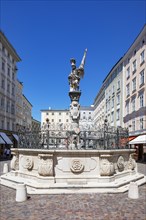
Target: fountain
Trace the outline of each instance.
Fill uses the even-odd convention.
[[[136,182],[137,186],[146,182],[145,176],[137,171],[137,165],[133,157],[135,150],[128,148],[128,133],[126,129],[107,126],[106,119],[103,128],[93,124],[89,126],[80,124],[80,106],[79,101],[81,94],[79,86],[80,80],[84,75],[84,67],[87,50],[86,48],[80,65],[77,69],[75,59],[70,59],[72,70],[68,78],[70,87],[69,96],[71,100],[70,111],[71,122],[64,124],[49,124],[48,119],[42,127],[40,131],[32,131],[28,129],[20,130],[18,131],[19,141],[19,148],[12,148],[13,157],[11,161],[11,171],[2,175],[0,183],[9,187],[16,189],[19,184],[25,184],[28,194],[45,194],[68,193],[104,192],[116,193],[128,191],[131,182]]]

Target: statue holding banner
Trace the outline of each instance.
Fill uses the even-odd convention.
[[[80,79],[83,78],[84,74],[84,67],[85,61],[87,50],[86,48],[80,65],[79,68],[76,68],[76,62],[74,58],[73,57],[70,61],[72,69],[72,70],[68,78],[70,87],[70,91],[79,91],[79,87]]]

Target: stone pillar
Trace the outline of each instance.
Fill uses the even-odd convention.
[[[71,91],[70,93],[69,91],[70,100],[71,98],[70,111],[71,124],[70,129],[70,138],[69,143],[70,141],[69,148],[70,149],[77,149],[79,145],[79,134],[80,132],[79,127],[80,111],[80,106],[79,101],[81,94],[81,92],[79,91]]]
[[[27,200],[27,192],[26,185],[23,183],[19,184],[18,183],[16,190],[16,201],[19,202],[23,202]]]
[[[8,173],[9,171],[8,164],[6,163],[4,163],[3,169],[3,173]]]
[[[128,194],[128,197],[132,199],[138,199],[139,197],[139,195],[138,186],[136,182],[130,182]]]

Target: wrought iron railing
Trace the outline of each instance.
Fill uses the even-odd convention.
[[[118,128],[106,126],[101,127],[93,126],[88,127],[88,131],[86,127],[81,126],[79,132],[78,131],[79,144],[74,148],[79,149],[119,149],[128,148],[128,129],[126,129],[119,127]],[[68,126],[64,127],[66,126],[50,127],[46,126],[45,128],[43,127],[41,131],[37,131],[25,130],[18,131],[19,141],[19,148],[24,148],[45,149],[69,149],[70,143],[70,136],[73,135],[73,130]]]

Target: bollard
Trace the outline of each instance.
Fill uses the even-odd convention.
[[[9,172],[8,169],[8,164],[6,163],[4,163],[3,169],[3,173],[8,173]]]
[[[132,199],[138,199],[139,197],[139,193],[138,186],[136,182],[130,182],[128,194],[128,197]]]
[[[27,192],[26,185],[23,183],[19,184],[18,183],[16,190],[16,201],[18,202],[22,202],[27,200]]]

